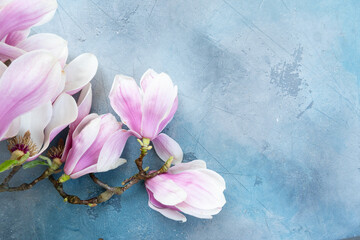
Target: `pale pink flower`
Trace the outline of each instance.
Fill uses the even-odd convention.
[[[13,61],[11,65],[7,67],[2,63],[0,63],[0,139],[4,139],[15,136],[19,132],[20,124],[20,116],[38,108],[46,104],[51,104],[51,100],[57,96],[58,89],[61,84],[61,67],[57,60],[50,53],[43,51],[34,51],[25,54]],[[32,121],[27,124],[37,125],[37,119]]]
[[[158,74],[150,68],[142,77],[140,83],[141,88],[139,88],[136,82],[133,78],[121,75],[116,76],[109,96],[111,105],[114,110],[120,117],[123,123],[127,125],[134,136],[140,139],[145,138],[150,139],[153,143],[155,150],[161,159],[165,161],[173,155],[175,164],[181,162],[183,157],[183,153],[178,143],[174,140],[165,134],[160,133],[172,119],[177,109],[178,104],[177,89],[168,75],[164,73]]]
[[[62,74],[62,85],[58,88],[59,96],[63,91],[71,95],[72,95],[80,91],[96,74],[98,66],[98,61],[95,55],[88,53],[83,53],[67,64],[66,63],[68,56],[68,45],[66,40],[57,35],[49,33],[39,33],[31,36],[19,43],[16,47],[12,47],[10,52],[5,49],[1,50],[1,42],[0,45],[0,59],[2,53],[7,55],[9,60],[13,60],[28,52],[36,50],[47,50],[59,61],[63,69]]]
[[[223,192],[225,189],[225,181],[220,175],[213,171],[206,168],[206,163],[201,160],[195,160],[188,163],[180,163],[170,168],[167,173],[158,175],[153,178],[146,180],[145,184],[149,197],[149,206],[163,215],[173,220],[185,222],[186,218],[181,212],[200,218],[211,219],[213,215],[219,213],[226,202]]]
[[[74,131],[71,136],[71,147],[67,153],[65,161],[64,172],[72,178],[77,178],[89,173],[101,172],[105,172],[115,168],[126,162],[126,160],[119,158],[124,148],[126,142],[131,133],[121,128],[122,124],[118,122],[112,114],[98,115],[93,113],[83,118]]]
[[[53,16],[57,8],[57,0],[3,0],[0,3],[0,60],[5,61],[12,58],[17,54],[21,54],[18,49],[14,47],[27,38],[31,27],[43,24],[50,20]]]

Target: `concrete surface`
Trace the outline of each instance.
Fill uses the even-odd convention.
[[[360,236],[360,108],[359,95],[360,55],[359,42],[360,2],[328,0],[312,1],[269,0],[237,1],[225,0],[171,1],[151,0],[113,1],[85,0],[71,1],[59,0],[59,10],[49,24],[37,28],[32,32],[54,32],[68,40],[71,59],[84,52],[91,52],[97,55],[100,63],[99,71],[93,81],[94,91],[93,111],[100,113],[112,112],[107,96],[115,74],[120,73],[139,78],[149,66],[159,72],[167,72],[179,88],[179,108],[174,119],[165,131],[180,143],[185,153],[185,160],[202,159],[207,161],[208,167],[220,173],[227,182],[226,197],[228,201],[222,212],[209,221],[188,217],[188,223],[179,223],[167,219],[147,206],[147,195],[141,183],[125,194],[95,208],[65,204],[48,181],[40,183],[30,191],[18,193],[1,193],[0,239],[259,239],[339,239]],[[129,160],[128,165],[98,176],[113,185],[119,185],[123,179],[135,173],[135,167],[131,160],[136,158],[138,151],[135,139],[130,139],[123,156]],[[100,190],[86,176],[65,184],[70,193],[82,192],[82,197],[89,197]],[[41,172],[42,167],[25,171],[15,179],[14,184],[30,180]],[[1,159],[8,158],[5,143],[0,143]],[[153,153],[147,159],[153,159],[152,167],[159,167],[161,163]]]

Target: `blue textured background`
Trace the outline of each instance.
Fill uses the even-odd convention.
[[[34,29],[33,33],[42,32],[56,33],[68,40],[71,59],[84,52],[91,52],[97,55],[100,63],[99,70],[93,82],[94,94],[93,112],[102,113],[112,112],[107,96],[115,74],[119,73],[139,78],[148,67],[168,73],[179,87],[179,108],[174,119],[165,131],[180,143],[185,153],[185,161],[204,158],[210,168],[220,173],[227,181],[226,206],[213,220],[200,220],[189,216],[186,224],[170,221],[147,206],[147,195],[141,183],[124,194],[94,208],[65,204],[48,181],[40,182],[33,190],[17,193],[1,193],[0,228],[1,239],[162,239],[338,239],[360,235],[360,124],[359,91],[360,57],[359,40],[360,2],[328,0],[316,1],[264,0],[242,1],[219,0],[184,1],[138,0],[116,1],[87,0],[70,1],[60,0],[58,12],[50,23]],[[130,162],[116,170],[97,176],[113,185],[118,185],[136,170],[131,160],[138,156],[138,146],[134,138],[127,144],[124,155]],[[82,192],[81,197],[90,197],[99,190],[86,176],[65,184],[69,193]],[[14,180],[14,184],[30,180],[44,169],[39,168],[24,171]],[[162,163],[152,154],[146,158],[152,161],[151,167],[159,167]],[[6,143],[0,143],[1,159],[7,159]]]

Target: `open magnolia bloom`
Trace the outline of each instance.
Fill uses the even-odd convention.
[[[17,51],[16,46],[28,36],[31,27],[43,24],[50,20],[53,16],[57,8],[57,1],[55,0],[0,0],[0,60],[5,61],[13,57],[6,54],[15,54]]]
[[[125,163],[127,160],[119,158],[124,148],[126,142],[131,133],[121,128],[122,124],[118,122],[112,114],[98,115],[93,113],[83,118],[69,138],[71,138],[71,146],[68,150],[68,153],[64,155],[62,161],[65,161],[64,172],[73,179],[77,178],[89,173],[104,172],[111,170]]]
[[[226,188],[224,179],[217,173],[206,168],[206,163],[201,160],[195,160],[188,163],[181,163],[170,168],[166,173],[158,175],[146,181],[145,184],[149,197],[149,201],[148,203],[151,208],[159,212],[166,217],[175,220],[185,222],[186,218],[181,212],[200,218],[211,219],[213,215],[219,213],[226,202],[223,192]]]
[[[62,83],[61,76],[61,67],[57,60],[49,52],[43,51],[34,51],[25,54],[13,61],[11,65],[7,67],[2,63],[0,63],[0,140],[15,136],[20,131],[20,121],[19,116],[23,115],[32,110],[47,104],[51,107],[51,100],[57,96],[59,87]],[[34,119],[34,125],[37,120]]]
[[[0,46],[0,58],[2,53],[7,56],[11,61],[28,52],[36,50],[47,50],[56,58],[57,58],[63,69],[62,74],[63,82],[62,80],[63,85],[59,89],[59,93],[64,92],[73,95],[82,89],[96,74],[98,66],[98,61],[95,55],[88,53],[83,53],[67,64],[66,63],[68,56],[68,45],[66,40],[57,35],[49,33],[39,33],[31,36],[18,44],[9,51],[5,49],[2,51]]]
[[[121,75],[116,76],[109,96],[111,105],[114,110],[120,117],[123,123],[127,125],[134,136],[140,139],[145,138],[150,139],[153,143],[155,150],[161,159],[165,161],[171,156],[175,157],[173,163],[180,163],[183,157],[183,153],[178,143],[174,140],[165,134],[160,133],[172,119],[177,109],[178,103],[177,90],[177,86],[174,86],[172,81],[168,75],[164,73],[159,74],[150,69],[142,76],[140,84],[141,88],[139,88],[136,82],[133,78]]]

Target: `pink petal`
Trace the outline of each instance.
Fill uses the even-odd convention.
[[[12,32],[6,36],[5,43],[12,46],[16,46],[19,43],[27,38],[30,32],[30,29],[20,31]]]
[[[177,87],[173,85],[172,81],[168,75],[164,73],[160,73],[146,88],[146,91],[144,92],[142,108],[142,112],[141,135],[151,139],[155,138],[158,133],[160,126],[161,122],[165,120],[168,116],[171,110],[177,95]]]
[[[116,168],[122,164],[124,163],[124,161],[120,161],[119,158],[120,157],[122,153],[128,138],[132,135],[131,132],[127,131],[123,129],[119,129],[119,130],[112,134],[106,141],[102,148],[98,159],[97,168],[97,172],[105,172]]]
[[[173,206],[181,202],[185,201],[187,197],[187,193],[173,181],[169,178],[169,174],[164,173],[148,180],[146,180],[145,184],[146,188],[152,192],[155,199],[161,203],[162,204],[166,205]]]
[[[82,176],[90,173],[94,173],[97,172],[97,166],[98,165],[94,164],[92,165],[91,165],[77,172],[75,172],[71,174],[70,175],[71,178],[74,179],[78,178]]]
[[[55,58],[49,53],[42,51],[35,51],[25,54],[13,61],[12,63],[3,74],[0,80],[0,138],[1,138],[13,119],[30,110],[45,103],[53,98],[61,81],[61,67]]]
[[[23,30],[25,30],[39,23],[44,19],[48,20],[49,14],[53,14],[55,9],[57,8],[57,4],[56,0],[31,0],[33,1],[25,0],[13,0],[3,7],[0,11],[0,23],[1,21],[0,30],[0,39],[3,39],[4,37],[12,32]]]
[[[62,67],[64,67],[68,56],[68,52],[67,41],[57,35],[48,33],[39,33],[41,34],[36,34],[31,36],[17,45],[17,47],[27,52],[35,50],[42,49],[50,51],[54,57],[58,59]]]
[[[66,139],[65,146],[62,157],[61,161],[64,162],[66,161],[67,157],[72,146],[73,138],[76,138],[80,133],[87,125],[89,123],[93,120],[99,117],[98,116],[98,115],[94,113],[86,116],[76,127],[72,128],[72,124],[70,124],[70,127],[69,132]],[[94,139],[96,137],[95,135]]]
[[[126,76],[120,75],[116,75],[113,84],[112,88],[109,95],[111,106],[120,117],[123,123],[127,125],[130,129],[140,134],[141,120],[142,116],[141,109],[141,97],[140,90],[136,83],[134,79]]]
[[[149,201],[148,200],[148,204],[150,208],[154,210],[159,212],[160,213],[164,216],[170,219],[177,221],[186,222],[187,220],[185,216],[179,212],[178,211],[167,208],[159,208],[155,206]]]
[[[202,160],[193,160],[193,161],[186,163],[184,163],[178,164],[172,167],[168,170],[168,173],[175,174],[177,174],[187,170],[193,170],[202,169],[206,169],[206,162]]]
[[[218,184],[217,179],[213,179],[213,177],[198,170],[190,170],[172,176],[174,181],[182,188],[186,191],[187,195],[185,202],[190,205],[196,208],[201,209],[213,209],[218,208],[223,206],[226,202],[223,192]]]
[[[71,95],[75,94],[83,88],[87,84],[88,84],[95,75],[97,71],[98,65],[98,61],[95,55],[88,53],[84,53],[77,57],[67,65],[64,69],[66,76],[66,85],[64,91]]]
[[[25,53],[25,51],[17,47],[12,46],[2,42],[0,42],[0,59],[9,60],[9,59],[11,60],[15,59],[19,57]]]
[[[94,142],[91,145],[84,154],[82,154],[81,158],[77,163],[73,171],[72,170],[73,173],[78,172],[94,164],[97,164],[100,153],[104,144],[111,134],[115,132],[121,128],[121,124],[118,123],[113,115],[110,114],[100,115],[101,122],[100,123],[100,128]],[[84,128],[82,132],[86,130]],[[69,156],[71,152],[71,150],[70,149]],[[74,147],[73,145],[72,150]]]
[[[179,162],[180,164],[183,159],[183,152],[181,148],[178,143],[167,135],[162,133],[152,140],[155,150],[158,156],[164,161],[168,160],[172,155],[174,157],[173,164],[178,164]]]
[[[74,169],[79,161],[83,155],[90,147],[95,141],[98,134],[100,130],[101,118],[99,117],[92,119],[96,114],[92,114],[85,118],[83,120],[78,126],[75,130],[73,134],[72,141],[72,146],[69,152],[65,161],[64,172],[68,175],[72,174]],[[91,120],[89,123],[89,118]],[[82,122],[85,122],[84,125]]]

